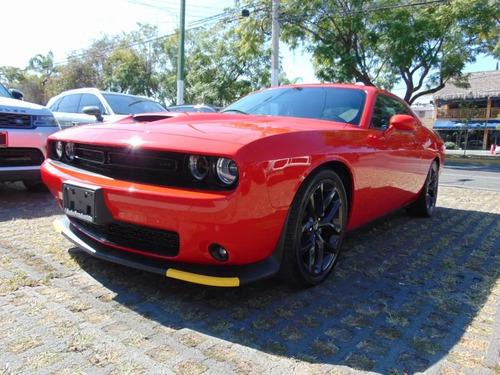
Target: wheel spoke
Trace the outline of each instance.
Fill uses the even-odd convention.
[[[323,215],[324,209],[324,195],[323,197],[324,184],[320,184],[322,185],[316,189],[313,195],[314,197],[315,211],[315,215],[314,219],[318,219],[319,218]]]
[[[331,222],[333,220],[334,216],[338,211],[340,206],[340,201],[335,201],[328,212],[326,217],[321,220],[321,223],[324,224]]]
[[[314,273],[318,274],[318,273],[322,272],[323,268],[324,250],[324,245],[325,243],[323,239],[322,239],[320,235],[319,234],[316,238],[316,257],[315,262]]]
[[[333,187],[329,192],[324,198],[323,212],[325,212],[333,200],[337,192],[336,191]]]
[[[302,233],[310,233],[312,229],[314,223],[312,219],[313,218],[309,218],[306,222],[302,227]]]
[[[314,234],[311,234],[307,235],[303,241],[302,240],[300,251],[301,255],[302,255],[309,251],[309,249],[315,245],[315,236]]]

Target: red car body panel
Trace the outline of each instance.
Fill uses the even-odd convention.
[[[284,228],[291,203],[303,181],[318,168],[341,165],[347,173],[350,202],[347,230],[351,230],[414,201],[423,187],[430,165],[436,159],[441,166],[444,161],[444,148],[439,138],[421,124],[415,116],[416,126],[410,131],[394,131],[389,135],[382,130],[370,128],[371,115],[376,95],[383,91],[370,87],[344,85],[363,90],[368,94],[359,126],[329,121],[299,118],[211,113],[176,117],[153,122],[142,122],[129,117],[112,124],[76,127],[52,135],[49,140],[153,150],[173,150],[181,153],[211,155],[230,158],[235,161],[240,172],[238,184],[234,190],[214,191],[161,186],[123,181],[68,167],[49,158],[42,166],[43,181],[62,205],[62,187],[64,181],[103,188],[105,206],[116,221],[172,231],[179,234],[180,250],[175,257],[151,256],[180,263],[226,266],[252,264],[269,258],[276,249]],[[229,260],[222,265],[208,252],[209,244],[221,244],[229,252]],[[123,251],[141,253],[140,249],[129,249]]]

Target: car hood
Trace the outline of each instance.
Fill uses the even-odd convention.
[[[42,115],[51,114],[50,110],[43,106],[28,102],[12,98],[0,97],[0,113],[15,113],[35,115]]]
[[[327,121],[285,117],[239,115],[227,114],[196,114],[184,116],[174,116],[155,121],[141,121],[145,119],[152,120],[162,115],[156,113],[131,116],[116,122],[99,125],[81,126],[68,129],[57,133],[53,138],[85,143],[93,143],[118,146],[137,146],[149,148],[166,148],[194,152],[202,150],[206,151],[221,152],[221,145],[224,144],[224,151],[231,152],[258,139],[275,136],[280,134],[316,130],[326,130],[343,129],[347,124]],[[167,117],[170,113],[164,113],[162,117]]]

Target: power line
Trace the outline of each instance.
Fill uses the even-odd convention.
[[[229,12],[220,13],[197,20],[191,21],[186,24],[186,31],[192,31],[212,25],[224,19],[229,22],[233,22],[239,19],[242,10],[247,9],[251,9],[253,15],[265,11],[269,11],[264,7],[264,1],[257,1],[237,8],[228,8]],[[344,16],[353,14],[366,13],[399,8],[406,8],[429,5],[439,3],[448,3],[449,0],[429,0],[427,1],[420,1],[412,3],[388,5],[386,6],[374,6],[363,9],[355,10],[343,11]],[[112,47],[112,51],[121,50],[138,46],[139,45],[151,43],[163,39],[175,36],[178,32],[172,31],[167,34],[160,35],[146,40],[117,47]],[[54,63],[54,65],[62,65],[67,63],[72,59],[80,59],[87,54],[84,52],[78,55],[74,55],[64,61]],[[150,4],[146,4],[143,0],[128,0],[129,3],[160,8],[164,10],[166,7],[155,6]],[[303,20],[309,17],[305,14],[286,20],[289,21]]]
[[[239,14],[242,10],[247,8],[246,6],[244,7],[234,8],[232,14],[230,13],[221,13],[195,21],[188,22],[186,26],[186,31],[192,31],[211,25],[215,24],[221,20],[227,18],[229,22],[233,22],[239,19]],[[155,42],[159,40],[168,38],[176,35],[178,32],[172,32],[154,37],[146,40],[119,46],[120,47],[112,47],[112,51],[117,51],[126,49],[149,43]],[[73,59],[81,59],[86,55],[86,51],[82,53],[77,55],[70,56],[66,61],[55,62],[54,65],[62,65],[67,63]],[[105,54],[103,52],[101,56]]]

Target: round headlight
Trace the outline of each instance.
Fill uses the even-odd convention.
[[[64,150],[64,146],[63,142],[59,141],[58,140],[55,144],[55,155],[57,159],[58,160],[60,160],[62,158]]]
[[[237,165],[233,160],[226,158],[220,158],[217,160],[216,169],[217,175],[220,181],[226,185],[230,185],[234,183],[237,179],[239,174]]]
[[[73,161],[75,157],[74,150],[74,143],[70,142],[68,142],[65,147],[65,154],[67,158],[71,161]]]
[[[208,175],[209,171],[209,163],[206,157],[203,156],[191,155],[188,162],[188,167],[191,174],[195,179],[199,181],[204,179]]]

